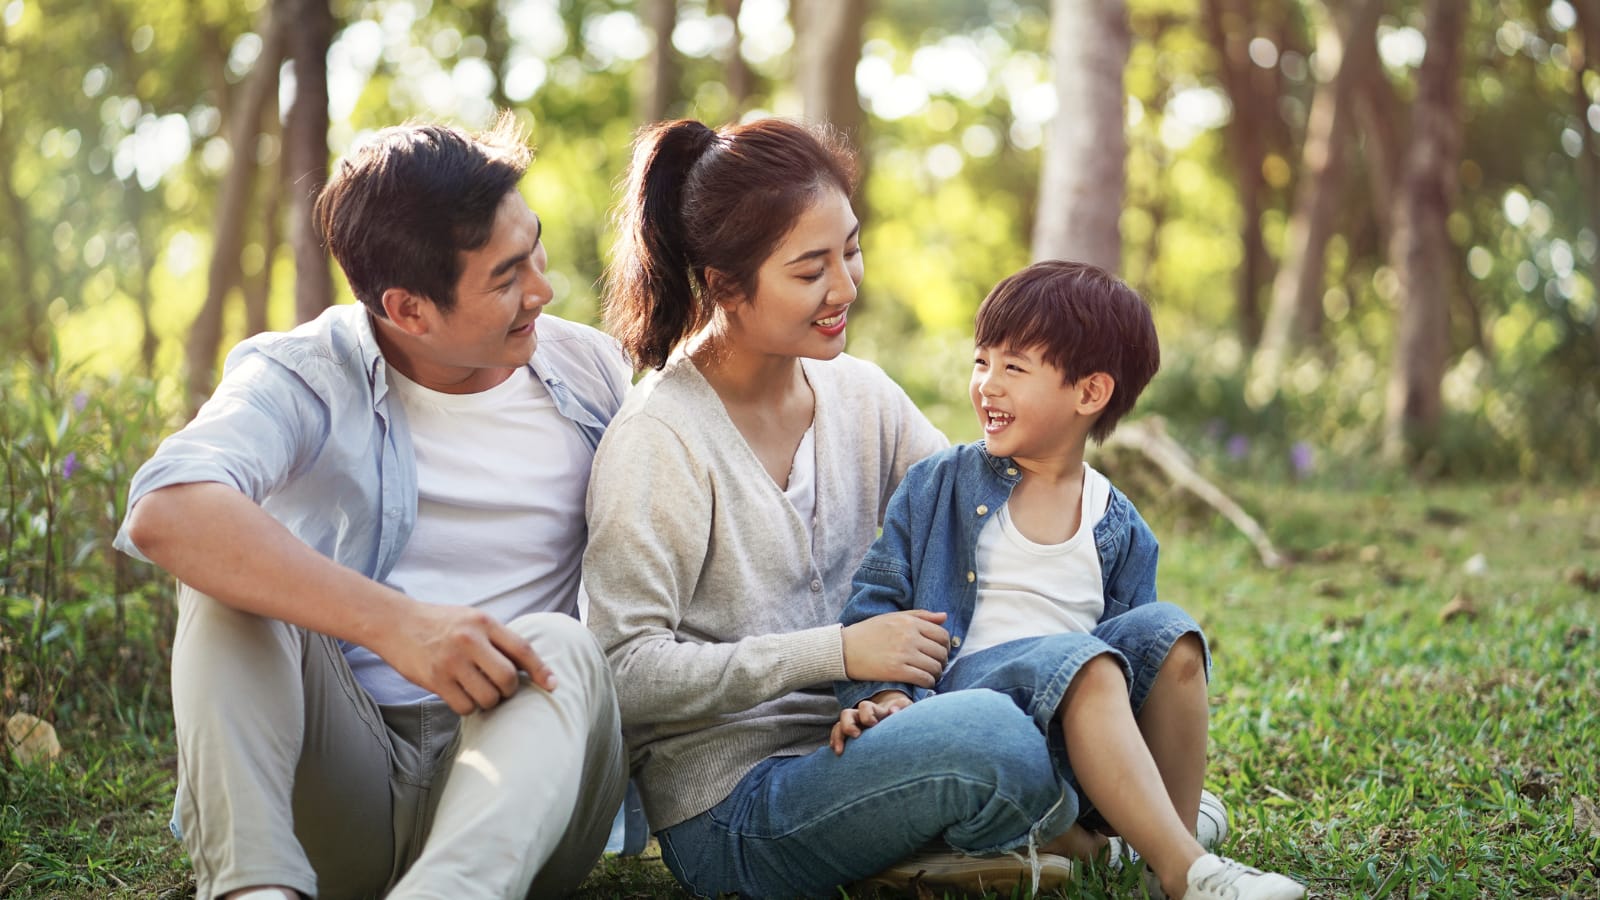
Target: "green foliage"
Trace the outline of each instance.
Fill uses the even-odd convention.
[[[0,372],[0,627],[0,712],[28,711],[62,726],[92,729],[144,728],[167,717],[164,687],[173,612],[156,570],[112,550],[111,541],[125,514],[128,482],[170,424],[158,414],[151,383],[85,374],[80,367],[61,369],[53,361],[43,366],[17,364]]]

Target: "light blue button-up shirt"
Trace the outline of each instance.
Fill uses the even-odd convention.
[[[389,397],[386,367],[365,306],[339,305],[290,332],[260,334],[239,344],[227,357],[221,384],[188,426],[166,439],[132,479],[128,509],[149,492],[180,483],[217,482],[235,487],[286,526],[295,536],[330,559],[383,582],[411,536],[418,508],[417,472],[410,435],[400,401]],[[533,374],[547,386],[559,412],[574,423],[592,450],[629,388],[631,369],[617,342],[593,328],[542,315],[536,319],[537,348],[529,364]],[[115,541],[117,549],[144,560],[124,524]]]

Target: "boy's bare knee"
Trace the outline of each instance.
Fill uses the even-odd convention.
[[[1205,667],[1205,653],[1200,639],[1197,635],[1190,633],[1182,636],[1174,645],[1162,665],[1162,674],[1177,678],[1185,682],[1204,677]]]

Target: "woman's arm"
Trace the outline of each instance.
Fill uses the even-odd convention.
[[[624,723],[636,724],[693,719],[741,711],[794,690],[845,677],[841,627],[835,623],[784,633],[758,633],[763,608],[777,592],[753,583],[725,596],[706,596],[702,619],[745,620],[751,633],[735,636],[698,633],[684,623],[706,569],[716,564],[712,538],[714,515],[734,515],[733,510],[719,510],[707,460],[698,459],[671,426],[647,415],[637,415],[612,426],[597,453],[588,495],[589,542],[584,561],[584,582],[590,600],[589,623],[612,664]],[[719,617],[716,604],[728,607]]]

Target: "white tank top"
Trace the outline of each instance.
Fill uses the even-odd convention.
[[[1100,560],[1092,532],[1109,504],[1110,482],[1085,463],[1080,520],[1077,531],[1063,543],[1047,545],[1032,542],[1016,528],[1009,514],[1009,504],[1002,506],[980,532],[976,553],[977,599],[973,617],[961,652],[971,653],[1019,638],[1066,632],[1091,633],[1105,609]]]

